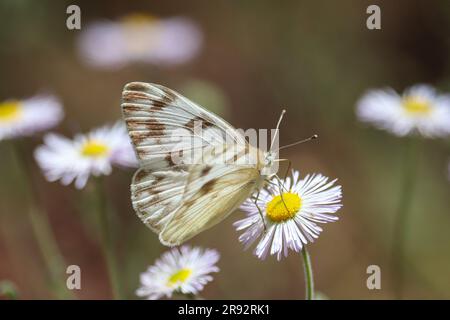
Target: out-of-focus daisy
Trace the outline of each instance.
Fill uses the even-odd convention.
[[[450,95],[438,95],[433,87],[426,85],[417,85],[407,89],[401,96],[391,89],[370,91],[361,98],[357,104],[357,114],[360,120],[365,122],[372,123],[377,127],[388,131],[399,136],[404,136],[412,133],[417,132],[426,137],[441,137],[450,134]]]
[[[38,95],[28,99],[20,100],[7,100],[0,103],[0,140],[32,135],[32,134],[49,129],[57,125],[63,117],[63,110],[60,102],[55,96],[49,95]]]
[[[128,167],[133,167],[137,166],[137,160],[124,125],[119,122],[112,126],[105,126],[94,130],[85,135],[79,134],[72,140],[56,134],[47,134],[44,138],[44,144],[35,150],[35,158],[49,181],[61,180],[62,184],[67,185],[75,180],[75,186],[80,189],[84,187],[88,179],[91,174],[95,176],[111,174],[113,164]]]
[[[79,50],[86,63],[96,67],[115,69],[122,67],[131,62],[141,62],[159,65],[171,65],[185,63],[194,57],[200,49],[202,41],[202,33],[196,24],[189,19],[184,17],[160,18],[143,14],[132,14],[124,17],[119,21],[101,21],[93,23],[85,28],[79,39]]]
[[[286,257],[289,249],[299,252],[305,244],[314,241],[323,230],[317,224],[337,221],[338,217],[332,215],[342,207],[341,200],[342,194],[340,185],[334,185],[336,180],[331,181],[326,177],[320,174],[307,175],[304,179],[299,179],[299,171],[293,171],[291,176],[282,182],[281,194],[276,179],[272,180],[273,184],[261,190],[256,206],[253,199],[247,199],[240,208],[246,213],[247,217],[234,223],[237,231],[245,230],[239,238],[247,250],[257,239],[261,238],[254,251],[255,255],[261,259],[265,259],[268,253],[277,255],[277,260],[281,259],[283,252]],[[265,222],[261,219],[258,207],[260,207]],[[267,228],[264,233],[264,222]]]
[[[204,250],[198,247],[183,246],[179,249],[175,248],[163,254],[161,258],[157,260],[155,264],[149,267],[146,272],[142,273],[140,277],[141,287],[135,292],[138,296],[153,300],[165,297],[170,298],[173,293],[177,293],[197,295],[207,283],[214,280],[210,273],[220,271],[216,264],[220,258],[219,254],[216,250],[208,249]]]

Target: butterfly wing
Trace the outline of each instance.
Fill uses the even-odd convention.
[[[174,170],[174,168],[149,169],[141,168],[134,175],[131,186],[131,198],[133,207],[139,218],[154,232],[159,233],[164,226],[171,219],[173,214],[182,203],[183,196],[188,175],[188,171],[184,170]]]
[[[129,134],[142,167],[134,176],[131,187],[133,207],[141,219],[149,228],[158,233],[165,230],[164,237],[160,234],[163,243],[170,244],[180,243],[220,221],[246,198],[253,188],[252,182],[258,171],[253,167],[214,165],[215,169],[204,175],[205,166],[199,164],[198,158],[199,152],[202,160],[206,150],[211,150],[227,141],[232,142],[241,150],[248,150],[249,146],[243,137],[228,123],[174,91],[159,85],[136,82],[125,85],[123,93],[122,108]],[[195,218],[177,233],[174,229],[178,227],[180,221],[185,221],[186,217]],[[201,137],[196,136],[195,128],[196,122],[200,123],[203,133]],[[211,190],[211,195],[203,192],[209,187],[214,186]],[[201,179],[195,180],[196,175],[202,175]],[[219,158],[216,154],[208,160]],[[175,164],[173,154],[178,156]],[[210,199],[219,199],[213,204]]]
[[[174,166],[174,155],[178,156],[177,164],[190,162],[195,151],[201,154],[203,148],[213,145],[218,145],[232,142],[238,145],[246,145],[245,138],[224,120],[196,104],[175,91],[160,85],[137,82],[132,82],[125,86],[122,96],[122,111],[130,137],[135,147],[135,151],[142,166],[154,168]],[[197,128],[202,129],[202,137],[195,133]]]
[[[173,246],[178,245],[218,223],[224,219],[240,205],[253,191],[259,177],[259,172],[253,167],[249,166],[227,165],[219,165],[211,167],[208,165],[200,165],[191,169],[186,187],[185,197],[180,208],[173,214],[170,220],[160,233],[159,238],[162,243],[169,246]]]

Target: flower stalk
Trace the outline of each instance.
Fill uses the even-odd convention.
[[[312,266],[310,257],[306,247],[305,245],[302,249],[302,254],[304,270],[305,280],[305,289],[306,295],[305,299],[308,300],[313,300],[314,298],[314,283]]]
[[[400,199],[397,214],[394,222],[392,250],[392,269],[395,270],[396,275],[394,284],[395,284],[394,292],[397,299],[401,299],[403,294],[404,280],[405,248],[410,219],[410,214],[413,196],[417,173],[417,167],[418,149],[416,139],[410,138],[405,147],[404,157],[405,156],[403,172],[402,185],[400,193]]]
[[[103,252],[108,270],[108,272],[114,299],[120,299],[122,298],[117,259],[114,246],[114,240],[111,231],[111,226],[107,200],[106,197],[102,177],[96,177],[95,180],[96,184],[95,187],[97,194],[97,208],[98,220],[101,237],[101,243]]]
[[[44,259],[45,264],[50,277],[50,284],[57,297],[63,299],[73,298],[73,294],[69,291],[65,285],[65,274],[64,270],[65,262],[53,233],[50,222],[46,213],[38,208],[38,194],[35,186],[32,180],[32,172],[27,160],[26,154],[22,150],[21,141],[11,142],[12,150],[16,161],[22,174],[22,179],[25,189],[27,189],[31,203],[27,210],[28,218],[38,245],[40,251]]]

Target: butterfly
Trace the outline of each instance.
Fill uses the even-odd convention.
[[[244,135],[224,120],[178,93],[161,85],[139,82],[133,82],[125,85],[122,95],[122,111],[129,135],[139,161],[140,167],[134,175],[131,184],[131,198],[133,207],[140,219],[152,230],[157,233],[162,244],[169,246],[179,245],[223,220],[256,191],[260,190],[274,173],[273,164],[277,161],[276,152],[272,150],[273,140],[269,151],[264,151],[253,146],[245,139]],[[201,129],[203,134],[199,135],[196,129]],[[282,117],[281,115],[277,125],[277,130]]]

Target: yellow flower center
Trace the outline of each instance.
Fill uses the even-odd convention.
[[[186,281],[188,277],[192,274],[192,270],[187,268],[183,268],[185,269],[181,269],[172,275],[171,276],[168,281],[168,285],[171,286],[173,286],[180,282],[182,283]]]
[[[159,19],[158,18],[154,16],[149,14],[139,13],[132,13],[134,14],[129,14],[123,17],[122,18],[121,20],[124,24],[129,25],[140,25],[154,22]]]
[[[125,34],[126,48],[127,52],[133,56],[138,57],[144,56],[152,49],[152,45],[157,42],[158,33],[153,32],[149,32],[149,28],[153,27],[158,24],[159,19],[154,16],[146,14],[137,13],[135,14],[130,14],[122,18],[122,24]]]
[[[415,115],[423,115],[429,113],[431,110],[431,106],[430,102],[422,98],[414,97],[407,97],[405,98],[404,98],[402,103],[405,110],[409,113]]]
[[[106,156],[109,151],[109,147],[103,143],[97,141],[91,140],[85,143],[81,150],[81,154],[84,156],[89,157],[101,157]]]
[[[301,208],[302,200],[297,194],[288,192],[290,193],[283,193],[281,197],[281,195],[275,196],[266,206],[266,211],[267,215],[272,221],[277,222],[281,222],[293,218],[300,209]]]
[[[5,101],[7,102],[0,103],[0,122],[4,122],[11,121],[17,119],[20,115],[22,110],[21,109],[21,103],[18,101]]]

